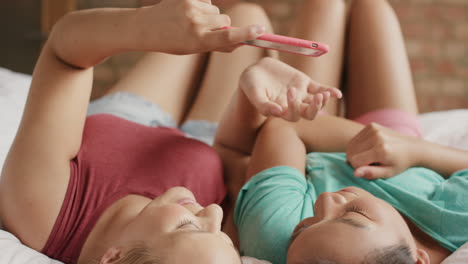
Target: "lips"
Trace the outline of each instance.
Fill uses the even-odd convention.
[[[346,188],[342,189],[338,192],[345,192],[353,194],[356,196],[357,196],[357,193],[355,192],[350,188]]]
[[[180,199],[180,200],[176,202],[181,205],[197,204],[197,203],[194,199],[190,198],[182,198],[184,199]]]

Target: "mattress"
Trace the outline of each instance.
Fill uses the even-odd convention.
[[[13,72],[0,67],[0,168],[2,168],[8,150],[13,140],[20,121],[28,90],[31,80],[31,76]],[[423,126],[424,133],[427,140],[448,146],[460,148],[468,150],[468,109],[460,109],[456,110],[428,113],[420,115],[419,118]],[[3,230],[0,230],[0,263],[19,264],[33,263],[38,264],[56,264],[61,263],[37,252],[25,246],[13,235]],[[463,264],[468,263],[468,242],[442,263],[445,264]]]

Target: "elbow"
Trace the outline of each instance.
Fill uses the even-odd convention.
[[[53,27],[46,44],[50,49],[52,53],[58,61],[71,68],[81,70],[91,68],[96,64],[85,61],[87,60],[86,56],[80,56],[79,48],[81,47],[77,37],[77,27],[76,22],[79,11],[71,12],[63,16]]]

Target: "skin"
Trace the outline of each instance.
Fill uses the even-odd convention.
[[[175,187],[153,200],[137,196],[131,196],[116,204],[102,216],[96,227],[90,235],[80,258],[80,263],[91,257],[93,251],[97,249],[107,250],[100,263],[111,263],[118,259],[128,250],[143,241],[148,248],[152,249],[154,256],[169,263],[188,263],[195,259],[201,263],[240,263],[240,257],[231,240],[225,233],[221,232],[221,224],[223,216],[222,210],[218,205],[214,204],[204,208],[197,203],[192,193],[187,189],[180,187]],[[111,226],[104,226],[100,223],[105,223],[107,218],[116,218],[120,220],[111,222]]]
[[[99,9],[74,12],[64,17],[55,27],[43,50],[36,66],[24,115],[19,129],[4,166],[0,184],[0,216],[5,228],[17,236],[26,245],[39,251],[44,247],[58,215],[68,186],[70,171],[69,163],[77,154],[80,148],[87,108],[91,91],[94,66],[108,57],[126,51],[147,51],[180,54],[198,53],[210,50],[232,50],[240,42],[256,38],[266,29],[262,26],[248,25],[232,30],[215,30],[230,25],[230,17],[220,14],[218,9],[207,1],[176,0],[162,2],[156,6],[134,9]],[[213,246],[211,250],[222,252],[223,259],[218,255],[203,251],[197,252],[205,263],[240,263],[239,257],[232,244],[220,230],[222,216],[218,207],[212,206],[205,209],[177,204],[179,197],[172,197],[174,191],[170,191],[153,201],[144,197],[130,195],[116,202],[104,212],[85,243],[79,263],[85,263],[91,260],[101,259],[101,263],[114,263],[136,242],[148,242],[159,249],[154,253],[164,252],[162,257],[170,259],[175,257],[172,253],[180,246],[193,253],[198,247],[189,247],[183,243],[168,243],[175,225],[188,216],[192,217],[202,231],[209,232],[201,236],[191,236],[193,225],[183,228],[186,232],[174,240],[186,240],[199,245],[208,244]],[[143,227],[154,227],[154,220],[159,224],[150,232]],[[187,263],[186,259],[173,259],[174,261]],[[156,212],[165,211],[167,215]]]
[[[371,179],[392,177],[410,167],[421,166],[431,169],[446,177],[459,170],[467,168],[468,152],[442,146],[414,137],[404,135],[375,124],[363,125],[347,119],[330,115],[321,115],[312,122],[303,120],[293,123],[278,119],[270,119],[264,123],[258,133],[245,175],[247,180],[263,170],[277,166],[289,166],[305,173],[305,154],[312,152],[346,152],[348,161],[355,170],[355,176]],[[347,44],[347,67],[343,70],[347,73],[346,94],[346,117],[354,118],[371,111],[383,109],[398,109],[409,113],[418,114],[411,74],[402,36],[396,16],[386,0],[353,0],[347,19],[343,0],[332,1],[310,0],[305,2],[308,8],[302,8],[303,12],[323,11],[315,15],[324,18],[345,18],[349,36]],[[352,245],[362,247],[354,252],[345,252],[356,262],[365,255],[354,255],[372,251],[380,246],[393,245],[405,240],[409,244],[414,258],[419,263],[440,263],[451,253],[422,231],[388,204],[361,190],[356,192],[366,211],[372,215],[371,220],[360,214],[345,211],[345,204],[355,199],[349,194],[347,199],[337,194],[324,193],[317,203],[325,206],[324,214],[303,222],[320,222],[299,236],[289,251],[292,263],[302,257],[314,258],[314,256],[343,258],[342,247]],[[330,219],[344,217],[357,218],[371,226],[360,230],[344,223],[330,223]],[[330,34],[343,32],[331,30],[321,31],[310,24],[310,39],[317,39],[322,34]],[[336,240],[326,235],[340,230]],[[392,54],[388,54],[388,43],[392,43]],[[314,251],[310,245],[317,246],[320,250]],[[320,24],[320,28],[327,28],[328,24]],[[345,238],[341,237],[342,232],[350,235]],[[314,76],[315,71],[309,71],[309,76]],[[281,151],[277,150],[281,141]],[[333,68],[341,67],[338,63]]]
[[[36,250],[41,250],[46,242],[57,218],[67,189],[70,174],[69,161],[75,158],[80,148],[87,107],[92,85],[93,67],[107,57],[126,51],[147,51],[177,54],[199,53],[209,50],[232,50],[240,42],[258,37],[265,31],[265,27],[254,25],[240,25],[234,30],[215,30],[230,25],[231,20],[208,1],[186,0],[162,1],[159,5],[138,9],[99,9],[76,12],[65,16],[55,27],[43,50],[36,67],[24,116],[4,168],[0,185],[0,211],[2,220],[6,228],[20,238],[23,243]],[[175,188],[153,200],[141,196],[129,195],[117,201],[104,211],[85,242],[77,263],[87,263],[92,260],[101,259],[100,263],[114,263],[123,257],[128,250],[141,243],[145,244],[157,258],[176,263],[239,263],[240,259],[230,240],[221,230],[222,213],[217,205],[202,208],[195,203],[185,204],[177,203],[183,198],[194,198],[192,194],[187,190]],[[276,94],[272,102],[280,105],[281,115],[295,117],[296,105],[301,105],[306,111],[299,113],[312,118],[331,95],[341,93],[328,87],[322,87],[303,74],[278,61],[262,61],[258,66],[249,68],[265,72],[262,78],[244,78],[243,87],[251,87],[247,94]],[[151,78],[139,79],[137,75],[144,76],[139,70],[149,65],[159,65],[159,57],[178,65],[173,57],[154,55],[146,59],[124,79],[125,84],[112,91],[127,90],[135,83],[140,95],[147,95],[149,90],[141,88],[153,83]],[[201,105],[207,98],[206,93],[220,87],[214,70],[209,65],[207,78],[201,83],[200,93],[187,117],[197,119],[202,111]],[[179,57],[179,62],[185,62],[182,70],[193,73],[175,83],[174,89],[185,98],[191,93],[188,88],[195,75],[194,69],[204,59],[199,56]],[[235,61],[236,71],[228,77],[237,81],[241,71],[262,53],[251,47],[248,52],[236,53],[235,57],[251,59]],[[178,98],[150,96],[151,101],[168,100],[162,107],[175,116],[177,123],[184,119],[185,106],[173,107]],[[249,102],[242,90],[233,107],[238,110],[240,105],[255,104],[264,102]],[[290,80],[299,76],[300,86],[295,88],[288,86],[289,82],[278,82],[278,76]],[[223,130],[228,136],[218,146],[227,146],[234,135],[227,125]],[[218,69],[228,57],[213,56],[212,67]],[[261,123],[247,122],[257,126],[247,131],[253,138]],[[263,122],[267,119],[256,112],[247,116]],[[215,121],[220,117],[209,114],[205,119]],[[162,93],[161,88],[151,95],[173,94],[169,92]],[[279,69],[285,70],[283,75],[273,76]],[[244,6],[235,12],[245,14]],[[188,219],[194,223],[179,225]],[[272,86],[258,85],[264,83],[277,84]],[[260,10],[250,5],[248,10]],[[214,108],[206,112],[220,112]],[[316,99],[310,95],[319,94]],[[248,139],[249,145],[255,139]]]
[[[360,263],[366,255],[376,248],[380,248],[395,245],[403,241],[409,245],[412,252],[416,252],[416,245],[410,230],[402,217],[392,206],[361,189],[349,187],[334,193],[322,193],[318,198],[314,206],[316,214],[313,218],[307,218],[300,222],[293,233],[294,240],[290,247],[288,255],[288,263],[300,263],[304,260],[314,258],[330,260],[339,263]]]

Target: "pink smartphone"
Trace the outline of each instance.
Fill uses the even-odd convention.
[[[328,52],[330,48],[325,44],[301,39],[278,35],[265,33],[265,34],[258,38],[254,40],[249,41],[245,41],[244,44],[263,48],[270,49],[292,53],[299,54],[307,56],[318,57]],[[231,27],[226,27],[225,29],[233,28]]]

